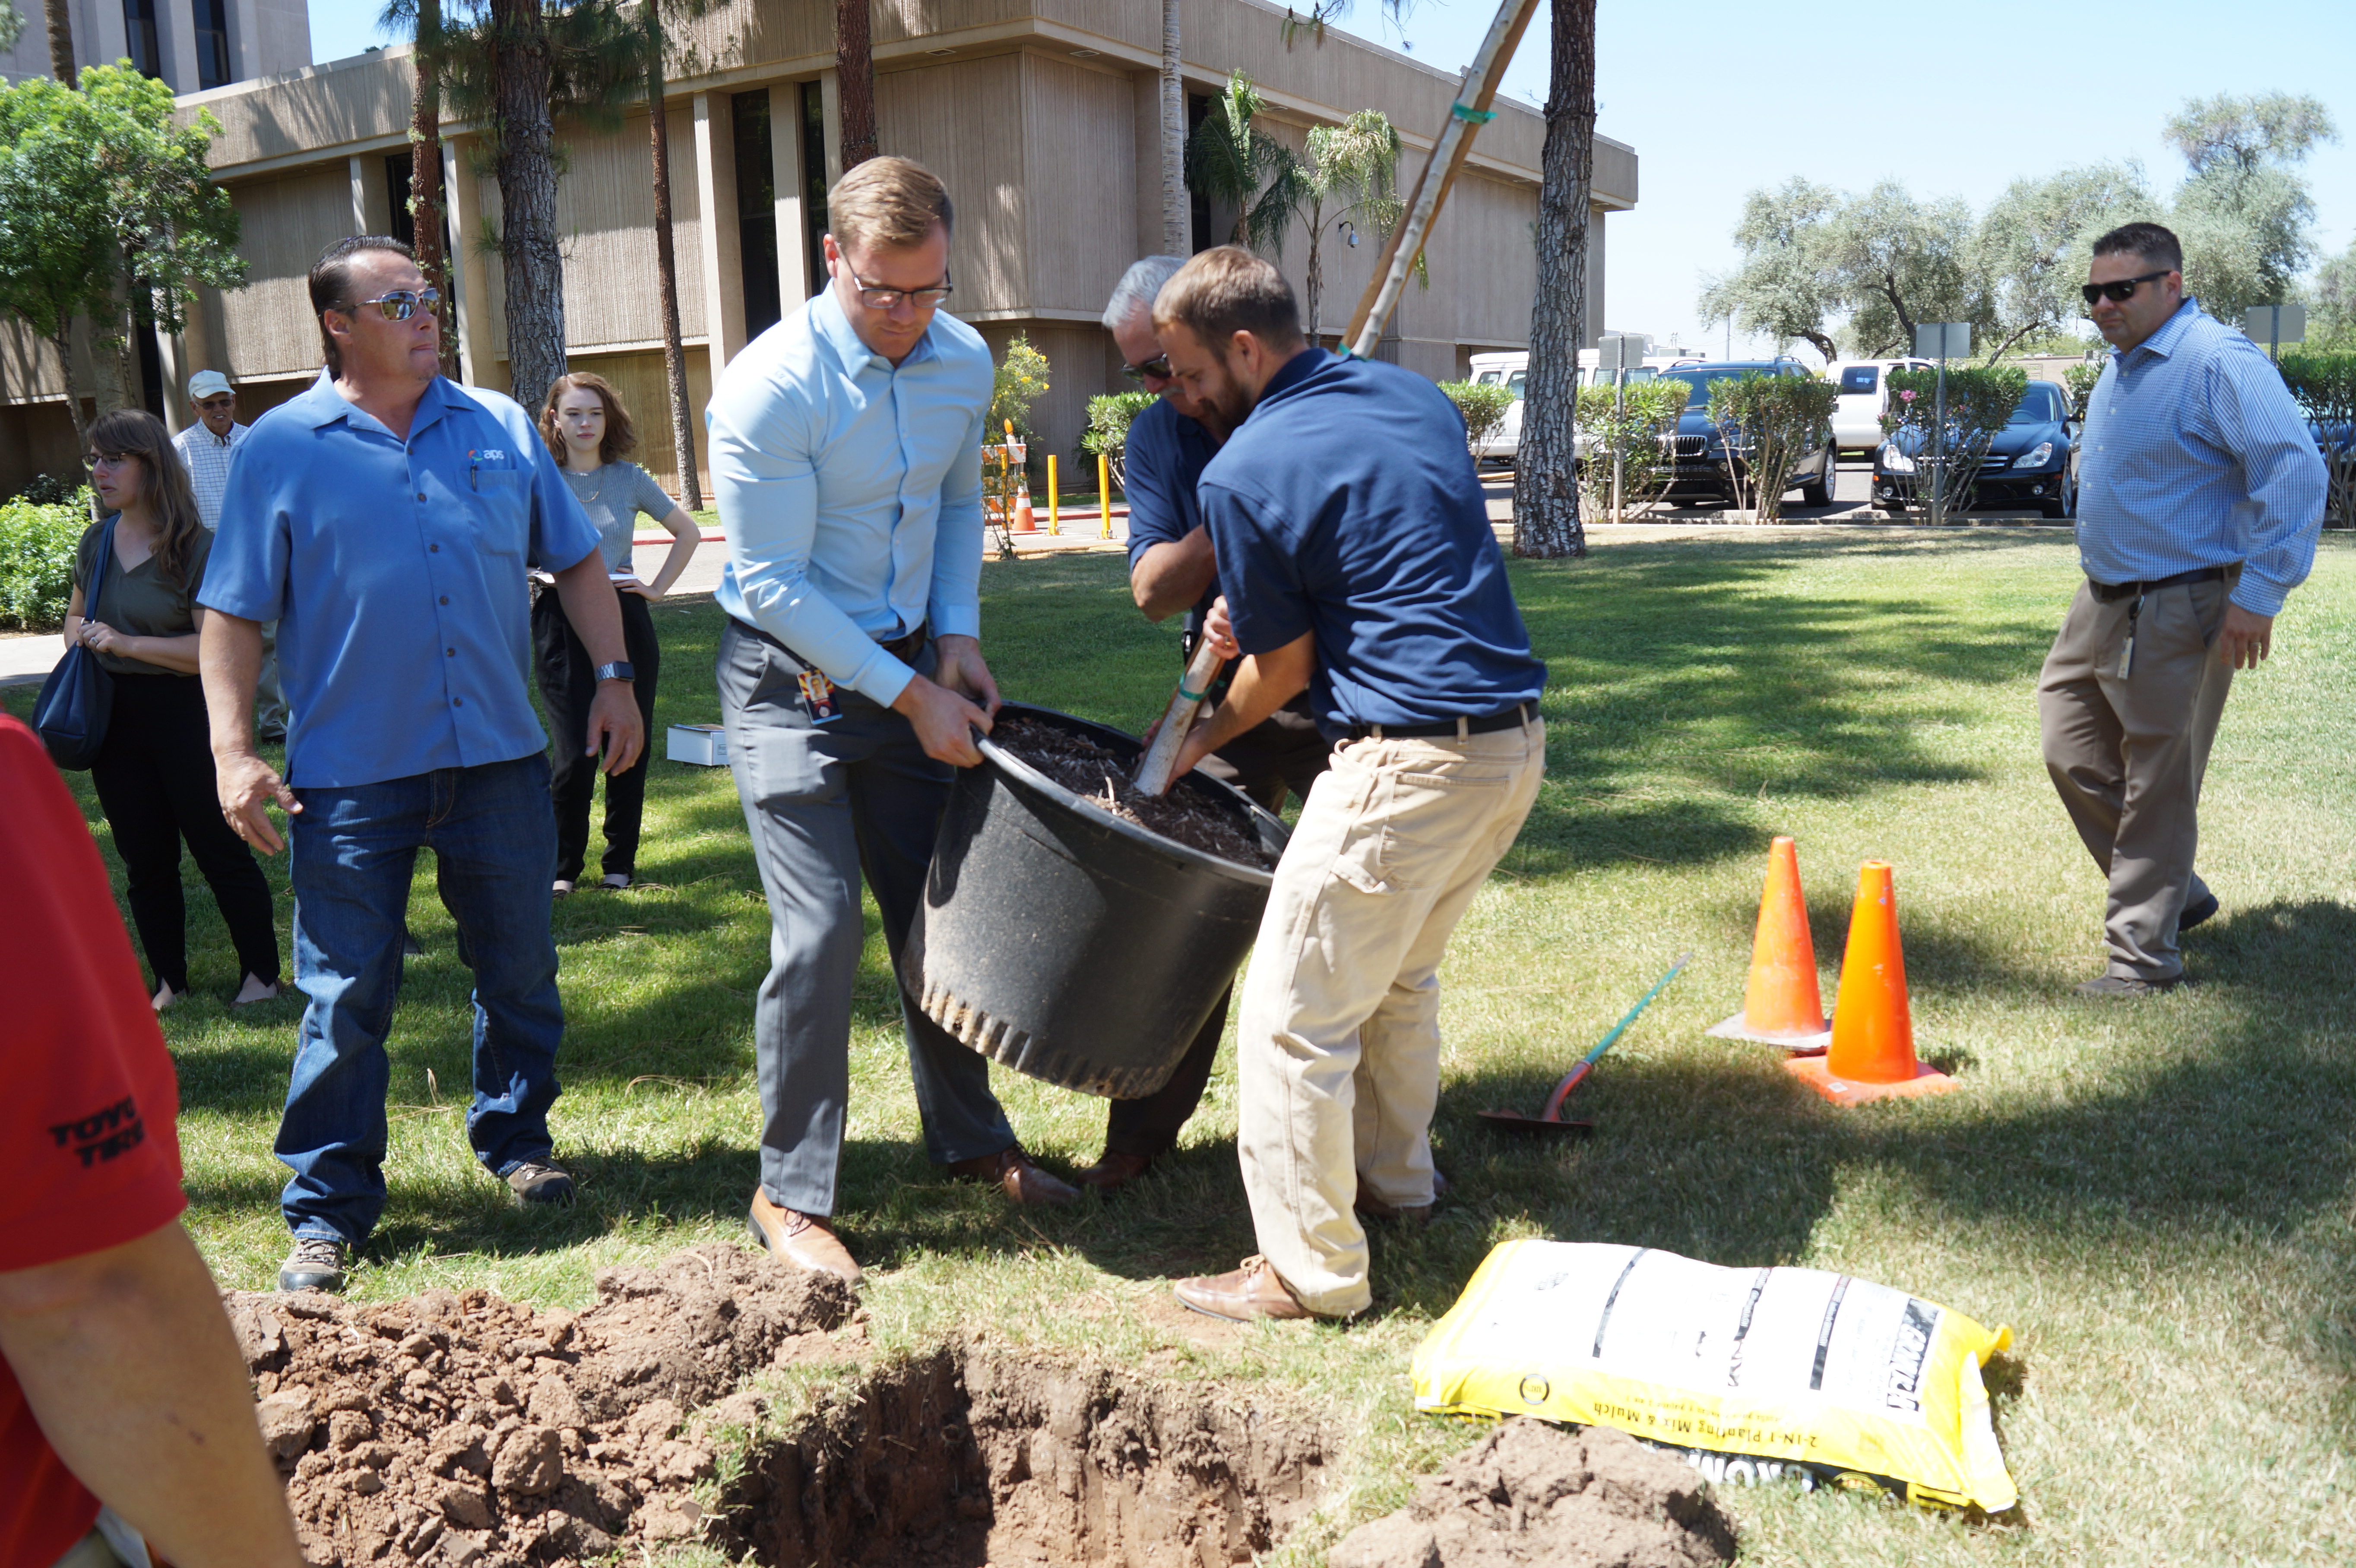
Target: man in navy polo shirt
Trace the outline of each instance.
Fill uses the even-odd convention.
[[[474,1096],[466,1128],[477,1159],[525,1205],[570,1202],[573,1182],[553,1164],[547,1115],[559,1092],[553,1063],[563,1026],[550,923],[555,845],[545,738],[530,705],[528,566],[552,571],[567,614],[600,667],[586,733],[558,737],[623,772],[644,747],[616,602],[592,527],[524,411],[506,396],[439,378],[435,296],[399,240],[360,236],[330,244],[308,276],[327,366],[312,389],[259,419],[234,458],[200,601],[208,608],[200,651],[223,815],[246,841],[273,854],[282,843],[265,811],[273,801],[289,816],[296,984],[309,996],[274,1152],[294,1171],[281,1201],[296,1245],[278,1275],[281,1289],[335,1288],[383,1210],[389,1029],[400,976],[404,915],[417,849],[428,846],[475,977]],[[255,752],[252,716],[263,622],[273,621],[289,720],[284,779]]]
[[[1197,254],[1158,295],[1152,320],[1181,389],[1236,432],[1205,470],[1198,489],[1223,591],[1206,631],[1244,656],[1227,696],[1191,731],[1177,764],[1182,772],[1307,688],[1321,727],[1336,743],[1330,771],[1316,781],[1279,867],[1245,984],[1238,1042],[1239,1154],[1261,1253],[1226,1275],[1179,1281],[1182,1302],[1226,1318],[1348,1317],[1370,1306],[1367,1244],[1358,1214],[1415,1221],[1428,1217],[1435,1189],[1428,1132],[1439,1092],[1438,968],[1448,936],[1526,817],[1544,772],[1543,664],[1531,655],[1453,405],[1426,379],[1392,366],[1339,357],[1304,344],[1292,293],[1274,267],[1237,247]]]
[[[1150,622],[1184,612],[1187,617],[1181,658],[1189,661],[1217,592],[1215,562],[1195,494],[1199,476],[1227,435],[1227,427],[1184,393],[1172,378],[1152,327],[1151,306],[1158,291],[1184,265],[1183,257],[1154,255],[1132,264],[1117,285],[1101,318],[1123,357],[1124,372],[1158,400],[1135,418],[1128,432],[1124,488],[1130,508],[1128,542],[1133,597]],[[1224,1034],[1232,988],[1223,993],[1165,1086],[1150,1096],[1109,1104],[1104,1152],[1096,1164],[1075,1174],[1081,1184],[1108,1192],[1140,1177],[1170,1147],[1200,1103]],[[1330,747],[1317,729],[1305,691],[1205,759],[1204,771],[1232,784],[1270,811],[1281,810],[1289,792],[1306,797],[1316,776],[1326,769]],[[1212,693],[1225,690],[1224,676]]]

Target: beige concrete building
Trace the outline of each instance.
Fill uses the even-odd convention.
[[[938,171],[958,202],[950,307],[1000,348],[1020,334],[1049,357],[1052,390],[1034,416],[1046,449],[1072,458],[1088,397],[1127,387],[1098,313],[1126,264],[1160,246],[1157,0],[876,0],[873,17],[880,145]],[[830,5],[824,0],[734,0],[698,25],[666,104],[680,313],[697,412],[721,365],[818,286],[824,190],[840,171]],[[184,93],[222,123],[211,156],[240,209],[251,273],[245,287],[202,299],[186,332],[146,356],[158,391],[206,366],[225,370],[245,389],[248,414],[291,396],[317,374],[318,352],[304,278],[320,247],[353,231],[404,232],[412,68],[404,48]],[[568,163],[559,193],[571,363],[613,379],[637,415],[646,466],[676,478],[661,374],[648,110],[640,102],[614,133],[560,125]],[[1438,379],[1462,376],[1469,354],[1526,345],[1535,279],[1534,225],[1543,123],[1536,111],[1501,100],[1427,248],[1431,287],[1408,289],[1382,354]],[[1457,77],[1341,34],[1284,43],[1284,9],[1256,0],[1186,0],[1183,33],[1187,89],[1198,117],[1233,69],[1248,72],[1269,102],[1271,132],[1299,146],[1310,127],[1368,106],[1387,112],[1407,143],[1402,185],[1418,172],[1455,91]],[[470,382],[506,387],[499,261],[483,242],[499,221],[497,182],[476,171],[480,133],[455,121],[444,127],[461,371]],[[63,472],[73,457],[56,357],[13,325],[0,325],[0,495],[38,469]],[[1604,215],[1635,204],[1638,164],[1633,148],[1597,138],[1588,339],[1603,322]],[[1322,243],[1326,330],[1338,331],[1369,278],[1374,236],[1354,247],[1330,219]],[[159,16],[209,5],[301,17],[300,0],[76,0],[87,9],[151,5]],[[1297,221],[1278,260],[1299,289],[1305,278],[1311,236]],[[1194,201],[1195,247],[1223,241],[1233,219]],[[175,426],[186,416],[177,395],[153,398]]]

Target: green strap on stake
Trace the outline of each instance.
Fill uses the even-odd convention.
[[[1207,691],[1191,691],[1185,688],[1182,679],[1178,686],[1179,696],[1188,701],[1199,702],[1205,698]]]
[[[1495,119],[1498,112],[1475,110],[1460,101],[1451,104],[1451,112],[1457,118],[1475,125],[1484,124]]]

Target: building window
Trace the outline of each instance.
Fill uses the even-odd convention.
[[[405,150],[384,157],[384,165],[389,203],[389,222],[385,233],[415,250],[415,224],[410,203],[413,165],[412,152]]]
[[[127,39],[127,51],[134,69],[149,78],[161,80],[162,74],[155,0],[122,0]]]
[[[1197,253],[1220,242],[1212,237],[1212,215],[1210,198],[1205,192],[1190,185],[1188,188],[1190,229],[1193,251]],[[1211,100],[1207,95],[1189,94],[1187,98],[1187,132],[1189,144],[1211,112]]]
[[[732,101],[739,239],[745,336],[747,341],[780,320],[780,286],[776,219],[774,159],[770,131],[770,91],[765,88],[734,95]]]
[[[194,23],[198,85],[200,91],[228,85],[234,80],[230,63],[226,0],[194,0]]]
[[[828,284],[822,241],[828,230],[824,112],[821,84],[814,80],[801,85],[803,207],[805,218],[805,253],[808,270],[808,293],[813,297]]]

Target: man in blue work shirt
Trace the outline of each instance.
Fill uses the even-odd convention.
[[[327,366],[313,388],[259,419],[234,458],[204,585],[201,658],[222,811],[241,837],[273,854],[282,842],[265,810],[273,802],[288,813],[297,984],[309,997],[274,1152],[294,1172],[281,1199],[296,1245],[278,1275],[281,1289],[335,1288],[383,1210],[388,1032],[398,987],[405,911],[417,849],[428,846],[475,976],[474,1099],[466,1127],[477,1158],[523,1204],[569,1203],[574,1184],[554,1163],[548,1121],[563,1021],[550,923],[555,843],[544,736],[530,699],[529,565],[544,567],[600,668],[586,733],[555,738],[626,770],[644,746],[618,616],[593,528],[522,409],[506,396],[440,379],[435,298],[402,243],[360,236],[330,244],[308,276]],[[263,623],[273,621],[289,716],[284,778],[254,751],[252,709]]]
[[[2313,435],[2276,369],[2246,336],[2211,318],[2183,291],[2180,244],[2167,228],[2139,221],[2097,240],[2083,292],[2092,319],[2114,350],[2090,398],[2081,453],[2078,539],[2086,580],[2075,594],[2038,683],[2042,747],[2050,773],[2082,839],[2108,880],[2105,974],[2078,987],[2086,996],[2139,997],[2175,987],[2183,976],[2178,936],[2216,914],[2219,901],[2194,871],[2198,801],[2211,747],[2236,668],[2256,669],[2269,653],[2273,619],[2313,565],[2327,481]]]
[[[1209,411],[1194,402],[1171,377],[1152,326],[1151,304],[1159,290],[1183,266],[1183,258],[1155,255],[1134,263],[1119,282],[1101,318],[1123,357],[1125,373],[1158,399],[1132,421],[1128,432],[1124,486],[1130,510],[1128,542],[1133,598],[1151,622],[1186,613],[1181,663],[1190,659],[1216,592],[1215,563],[1196,496],[1196,481],[1228,432]],[[1108,1192],[1140,1177],[1170,1148],[1201,1101],[1223,1037],[1232,991],[1225,990],[1164,1087],[1149,1096],[1109,1103],[1104,1152],[1096,1164],[1075,1174],[1081,1184]],[[1281,810],[1289,791],[1306,798],[1314,779],[1326,769],[1330,745],[1318,731],[1304,692],[1204,760],[1202,770],[1234,785],[1270,812]]]
[[[1245,984],[1238,1033],[1239,1155],[1261,1254],[1228,1275],[1178,1282],[1179,1299],[1200,1311],[1232,1319],[1351,1316],[1371,1304],[1366,1240],[1357,1215],[1421,1221],[1436,1196],[1428,1134],[1439,1091],[1438,969],[1448,936],[1528,815],[1544,771],[1543,664],[1533,656],[1492,531],[1459,415],[1433,384],[1397,367],[1334,357],[1303,343],[1294,298],[1277,269],[1237,247],[1197,254],[1158,295],[1152,320],[1182,389],[1236,432],[1204,473],[1197,491],[1217,558],[1221,595],[1206,631],[1242,660],[1227,696],[1191,731],[1177,764],[1182,772],[1307,688],[1323,730],[1337,743],[1280,859]]]
[[[730,617],[716,658],[728,752],[773,917],[772,965],[756,999],[755,1051],[765,1128],[750,1228],[775,1255],[856,1282],[861,1271],[832,1229],[849,1083],[850,1006],[864,937],[860,892],[862,871],[876,899],[895,976],[956,765],[980,763],[970,730],[990,731],[999,695],[980,650],[980,446],[994,371],[980,336],[937,308],[948,295],[951,203],[939,179],[909,160],[881,156],[858,165],[828,196],[830,286],[733,359],[715,389],[709,415],[712,472],[729,553],[716,597]],[[902,992],[901,1008],[927,1156],[959,1177],[994,1183],[1019,1203],[1068,1203],[1078,1194],[1026,1158],[989,1085],[987,1060],[954,1040]]]

